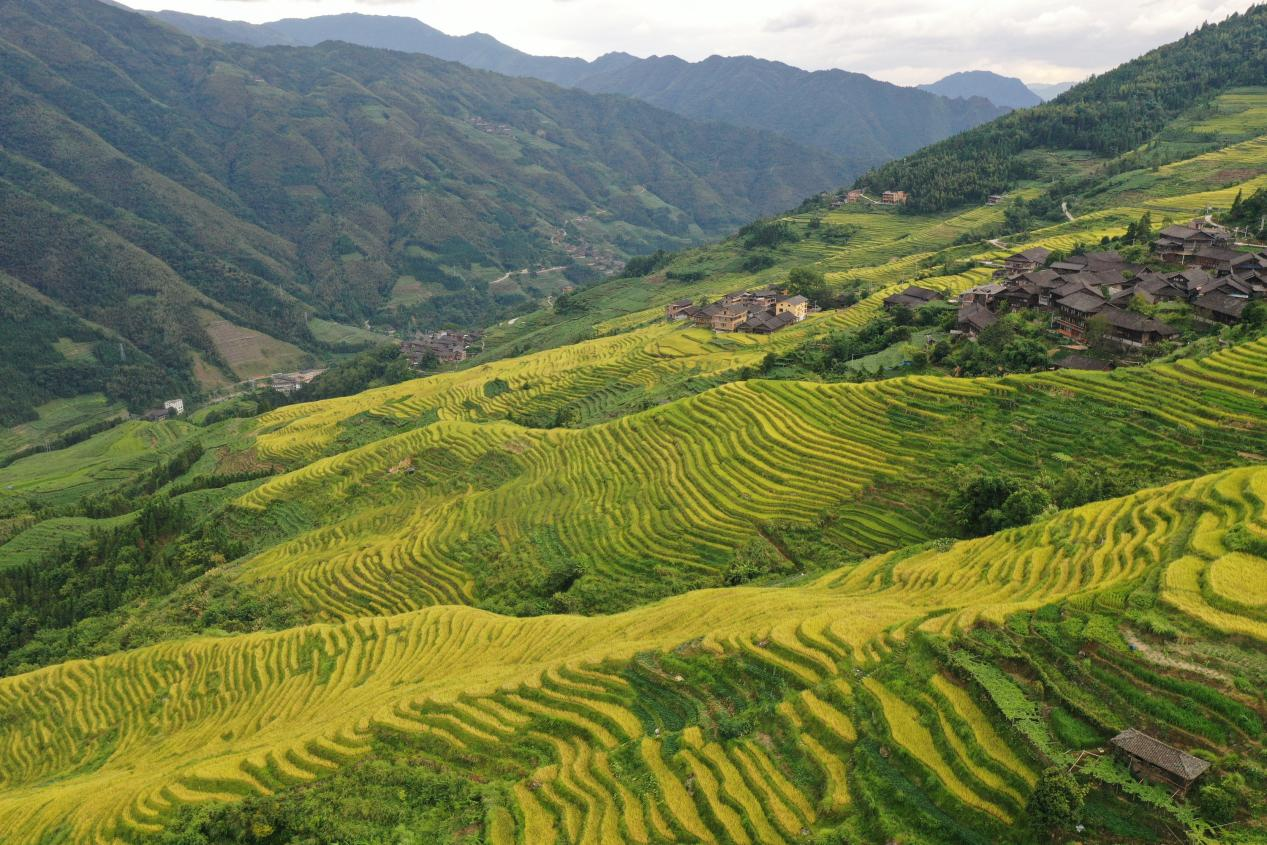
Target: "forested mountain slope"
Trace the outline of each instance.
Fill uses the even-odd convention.
[[[410,18],[350,14],[283,20],[261,25],[240,24],[163,11],[156,16],[198,37],[249,42],[312,45],[330,39],[377,47],[425,53],[476,67],[519,76],[530,76],[591,91],[631,96],[691,118],[714,120],[776,132],[800,143],[843,157],[849,180],[871,167],[998,116],[1006,110],[977,97],[948,94],[948,98],[875,80],[862,74],[835,70],[808,72],[786,64],[749,57],[714,57],[691,63],[674,56],[638,58],[625,53],[610,53],[590,62],[579,59],[532,56],[509,47],[484,34],[449,36]]]
[[[55,3],[0,2],[0,127],[0,270],[80,319],[73,330],[51,325],[35,342],[47,348],[64,336],[85,343],[106,331],[119,338],[114,354],[90,349],[76,383],[103,389],[126,362],[136,393],[110,392],[134,405],[203,383],[246,377],[233,361],[241,342],[289,344],[295,360],[321,347],[308,331],[308,314],[354,321],[378,315],[402,278],[423,291],[417,321],[488,319],[501,306],[484,284],[512,269],[573,264],[562,239],[618,254],[697,242],[840,181],[835,160],[767,134],[690,122],[643,104],[489,74],[431,58],[341,45],[265,49],[198,42],[139,15],[90,0]],[[593,224],[564,231],[578,217]]]
[[[1048,103],[1004,117],[886,165],[863,177],[858,183],[874,190],[902,189],[911,193],[909,207],[920,210],[939,210],[979,202],[1036,173],[1033,162],[1020,154],[1041,149],[1088,151],[1107,158],[1132,151],[1149,140],[1177,115],[1234,87],[1267,84],[1267,6],[1257,5],[1220,23],[1207,24],[1179,40],[1078,85]]]

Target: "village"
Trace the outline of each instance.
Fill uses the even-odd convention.
[[[758,334],[770,334],[805,319],[809,311],[809,299],[800,295],[787,295],[775,289],[729,293],[719,300],[699,306],[689,299],[678,300],[666,306],[666,319],[671,321],[688,320],[701,327],[724,333],[736,332]]]
[[[1174,337],[1179,333],[1167,323],[1139,312],[1138,307],[1169,303],[1189,304],[1195,321],[1213,326],[1237,324],[1250,301],[1267,297],[1267,253],[1247,253],[1234,250],[1226,228],[1199,220],[1162,229],[1152,247],[1159,264],[1177,266],[1183,269],[1157,270],[1125,260],[1117,251],[1105,250],[1060,257],[1039,246],[1007,257],[992,282],[967,290],[951,303],[958,305],[954,335],[972,340],[998,320],[1002,312],[1031,309],[1050,315],[1050,328],[1073,342],[1084,343],[1093,335],[1123,350],[1137,350]],[[940,292],[914,285],[884,300],[888,312],[900,307],[915,309],[944,298]]]

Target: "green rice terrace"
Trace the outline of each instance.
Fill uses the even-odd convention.
[[[1068,351],[1101,354],[1021,315],[1002,316],[1039,362],[968,369],[956,355],[991,342],[953,336],[936,310],[900,321],[884,301],[914,283],[948,299],[987,283],[1009,255],[1037,246],[1067,256],[1109,247],[1151,261],[1127,231],[1225,214],[1267,182],[1267,88],[1234,88],[1183,114],[1147,145],[1116,158],[1040,149],[1041,168],[1002,203],[928,214],[819,197],[711,247],[648,258],[642,273],[607,279],[488,333],[481,354],[422,378],[253,414],[250,397],[160,422],[126,419],[99,395],[40,406],[40,419],[0,433],[0,838],[6,845],[282,843],[718,843],[1267,842],[1267,326],[1201,322],[1185,302],[1152,312],[1180,327],[1166,345],[1105,357],[1104,371],[1053,366]],[[724,334],[664,316],[668,303],[804,282],[821,308],[774,334]],[[1048,207],[1053,182],[1077,187]]]

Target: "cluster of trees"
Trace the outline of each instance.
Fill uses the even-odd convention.
[[[246,549],[214,521],[201,522],[201,515],[166,497],[149,498],[133,520],[121,527],[99,531],[81,544],[64,547],[41,561],[0,570],[0,669],[7,673],[30,663],[41,664],[76,655],[74,627],[84,620],[106,614],[138,598],[165,595],[192,578],[243,554]]]
[[[1222,219],[1226,225],[1245,229],[1250,233],[1261,237],[1267,230],[1267,189],[1259,188],[1246,200],[1243,196],[1243,191],[1238,191],[1230,210]]]
[[[744,248],[749,250],[758,249],[774,249],[784,244],[798,242],[801,238],[799,234],[791,224],[786,221],[776,220],[757,220],[741,228],[737,234]]]
[[[1046,344],[1041,340],[1042,330],[1027,322],[1018,314],[1009,314],[979,333],[977,342],[953,344],[943,341],[915,356],[917,366],[926,363],[938,365],[962,376],[996,375],[1005,373],[1028,372],[1045,367],[1049,362]]]
[[[1207,25],[1177,41],[1075,87],[1050,103],[1016,112],[926,148],[906,158],[885,165],[863,176],[856,185],[874,191],[898,188],[911,193],[906,209],[913,212],[939,211],[985,200],[988,195],[1001,192],[1018,180],[1034,176],[1033,167],[1020,153],[1041,148],[1088,150],[1108,156],[1120,155],[1145,143],[1167,123],[1198,102],[1232,87],[1267,84],[1267,6],[1256,6],[1217,25]]]
[[[628,260],[619,276],[621,278],[635,278],[649,275],[665,267],[677,256],[673,253],[660,249],[651,254],[633,257]]]
[[[954,525],[960,536],[966,538],[985,536],[1004,529],[1028,524],[1042,515],[1128,494],[1147,485],[1143,478],[1103,462],[1092,461],[1074,465],[1057,474],[1041,473],[1035,476],[1025,476],[984,470],[976,466],[957,465],[950,473],[952,481],[948,504]]]

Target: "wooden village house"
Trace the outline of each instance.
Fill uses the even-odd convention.
[[[902,306],[914,309],[945,298],[941,292],[919,286],[913,285],[900,292],[887,297],[883,301],[883,309],[890,312],[895,308]]]
[[[1127,766],[1137,779],[1148,781],[1173,789],[1176,796],[1186,796],[1193,783],[1210,767],[1209,763],[1171,746],[1132,728],[1121,732],[1110,741],[1115,753]]]

